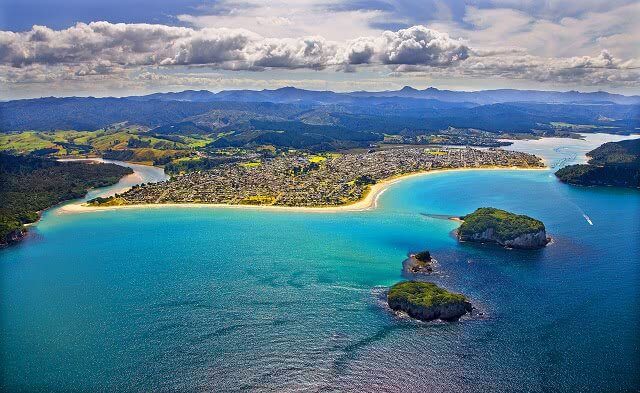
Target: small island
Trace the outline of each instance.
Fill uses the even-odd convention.
[[[586,154],[590,158],[588,164],[582,164],[570,165],[560,169],[555,174],[560,181],[573,185],[588,186],[609,186],[633,188],[640,188],[640,139],[633,139],[606,143]]]
[[[413,274],[429,274],[433,272],[433,262],[435,262],[430,253],[430,252],[425,250],[414,254],[410,254],[408,259],[403,264],[405,272]]]
[[[432,283],[415,281],[405,281],[393,285],[389,291],[387,298],[388,305],[393,310],[406,312],[410,317],[425,321],[429,321],[437,319],[448,321],[453,321],[458,319],[465,314],[472,311],[472,305],[464,295],[450,292]]]
[[[460,241],[483,242],[489,242],[498,244],[504,247],[522,249],[535,249],[545,247],[551,239],[547,236],[544,224],[540,221],[525,215],[519,215],[495,208],[485,207],[478,209],[474,212],[460,218],[463,222],[457,231],[457,237]]]

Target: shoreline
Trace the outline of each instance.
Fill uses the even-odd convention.
[[[177,208],[208,208],[237,209],[263,211],[330,213],[347,212],[354,212],[372,210],[377,208],[379,198],[390,186],[407,179],[441,173],[471,171],[545,171],[549,170],[549,166],[528,168],[516,167],[500,167],[492,166],[486,167],[439,169],[405,174],[388,178],[371,186],[360,200],[345,205],[329,206],[295,206],[261,205],[221,204],[197,203],[174,203],[138,204],[107,206],[89,206],[82,202],[67,204],[57,209],[57,213],[84,213],[100,211],[126,209]]]

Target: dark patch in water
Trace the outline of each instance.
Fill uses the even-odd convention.
[[[338,344],[333,347],[343,353],[334,360],[332,368],[335,374],[340,374],[348,362],[357,356],[356,352],[360,349],[376,342],[384,339],[390,334],[397,330],[405,330],[415,328],[415,324],[411,323],[409,324],[392,324],[380,330],[373,335],[352,343],[344,345],[345,346]],[[391,311],[386,305],[386,296],[389,289],[385,287],[376,287],[371,290],[374,297],[376,305],[371,305],[378,309],[386,308],[390,313]],[[336,339],[337,337],[343,338],[346,337],[335,334]]]
[[[258,277],[256,278],[258,283],[262,285],[265,285],[273,288],[277,288],[281,286],[281,285],[277,283],[279,277],[277,276],[267,276],[265,277]]]
[[[161,308],[159,309],[168,308],[174,308],[188,306],[199,306],[201,302],[200,300],[175,300],[157,304],[154,308]]]
[[[281,301],[261,300],[257,300],[253,301],[254,306],[255,305],[276,306],[276,307],[295,306],[299,305],[301,303],[298,301]]]
[[[408,330],[416,328],[410,325],[391,325],[380,330],[373,335],[350,344],[341,349],[343,355],[338,357],[333,363],[333,369],[334,373],[339,374],[343,371],[348,362],[357,356],[357,351],[362,348],[370,345],[378,341],[383,340],[392,333],[398,330]]]
[[[272,321],[252,323],[239,323],[230,325],[199,336],[196,339],[192,340],[195,343],[199,343],[231,333],[242,329],[249,328],[263,327],[267,326],[271,326],[275,327],[284,325],[293,322],[290,320],[276,320]]]
[[[162,325],[155,329],[153,333],[160,333],[180,328],[184,326],[184,324],[178,323],[163,323]]]
[[[301,271],[297,271],[296,273],[295,271],[287,281],[287,285],[288,285],[295,288],[300,289],[304,288],[306,286],[303,281],[304,280],[297,280],[301,277],[305,275],[305,272]]]

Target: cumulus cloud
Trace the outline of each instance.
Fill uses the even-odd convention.
[[[347,42],[343,55],[344,63],[351,64],[364,64],[373,62],[391,65],[413,65],[446,66],[459,62],[468,58],[470,49],[464,42],[451,38],[448,34],[439,32],[422,26],[415,26],[397,31],[384,31],[380,37],[364,37]]]
[[[66,29],[54,30],[44,26],[36,26],[25,32],[0,31],[0,67],[4,75],[0,80],[5,83],[22,83],[93,78],[104,80],[110,77],[125,79],[132,77],[153,82],[153,73],[144,74],[146,68],[204,67],[219,70],[248,71],[309,69],[313,70],[332,69],[352,72],[363,66],[375,66],[402,73],[424,73],[430,77],[469,77],[522,79],[568,83],[638,86],[639,77],[635,60],[621,60],[605,50],[594,56],[558,57],[542,57],[532,55],[524,49],[514,46],[499,48],[473,48],[464,40],[453,38],[446,33],[419,25],[395,31],[384,31],[377,35],[365,36],[345,41],[333,41],[320,36],[306,36],[286,38],[271,38],[243,29],[215,28],[194,28],[147,24],[116,24],[105,22],[95,22],[87,24],[81,23]]]
[[[330,41],[318,36],[294,38],[267,38],[243,29],[205,28],[198,30],[190,28],[145,24],[114,24],[106,22],[95,22],[88,24],[80,23],[65,30],[55,30],[42,26],[35,26],[28,32],[0,32],[0,63],[18,68],[34,64],[47,65],[58,65],[62,64],[83,66],[88,62],[114,66],[171,65],[208,65],[222,69],[247,70],[270,68],[303,68],[320,69],[331,66],[378,63],[393,64],[449,65],[467,58],[468,49],[465,44],[442,33],[420,26],[394,32],[388,31],[377,37],[364,37],[345,43]]]

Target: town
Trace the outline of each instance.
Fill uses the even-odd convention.
[[[524,168],[545,166],[539,158],[530,154],[499,149],[447,148],[433,148],[402,147],[391,149],[343,154],[331,154],[311,156],[296,152],[257,162],[229,163],[209,170],[193,172],[175,176],[168,181],[137,186],[124,193],[111,198],[91,201],[92,205],[186,203],[271,205],[309,207],[336,206],[356,202],[365,196],[370,186],[382,180],[412,173],[440,169],[497,167],[515,167]]]

